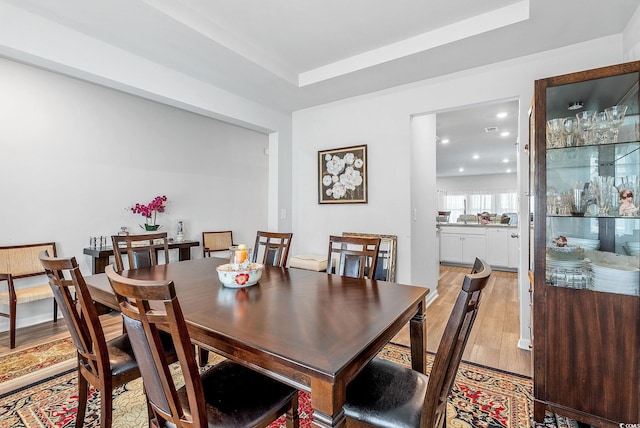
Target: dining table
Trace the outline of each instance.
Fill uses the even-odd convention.
[[[266,266],[258,283],[247,287],[232,288],[222,285],[215,268],[228,261],[216,258],[201,258],[124,271],[119,274],[130,278],[159,281],[173,280],[192,343],[228,358],[298,389],[310,393],[313,416],[312,425],[319,427],[343,427],[347,423],[343,409],[347,385],[376,354],[409,322],[412,369],[425,373],[426,367],[426,342],[425,301],[430,288],[374,280],[353,278],[302,269]],[[119,308],[105,273],[85,277],[85,281],[94,300],[115,310]]]

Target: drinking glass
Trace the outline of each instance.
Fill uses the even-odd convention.
[[[568,117],[563,120],[563,133],[565,142],[564,147],[572,147],[577,145],[575,139],[576,139],[577,123],[577,119],[572,117]]]
[[[563,124],[563,119],[552,119],[547,121],[547,147],[553,148],[562,147],[561,143],[561,139]]]
[[[608,118],[608,115],[604,111],[595,113],[593,119],[596,137],[596,143],[601,144],[606,144],[610,142],[609,137],[609,133],[612,129],[611,122]]]
[[[595,199],[596,204],[598,208],[598,216],[608,216],[610,211],[614,193],[618,194],[616,190],[613,186],[614,182],[614,177],[608,176],[599,176],[592,179],[591,182],[590,188]]]
[[[605,113],[611,125],[613,136],[613,142],[616,143],[618,138],[619,127],[623,124],[625,116],[627,110],[627,106],[620,106],[616,105],[605,109]]]
[[[575,114],[578,122],[578,128],[581,132],[582,145],[587,145],[592,144],[593,138],[593,122],[594,116],[596,112],[592,110],[588,110]]]

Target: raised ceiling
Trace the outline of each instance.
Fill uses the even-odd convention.
[[[285,113],[522,56],[533,54],[601,37],[621,34],[640,4],[640,0],[617,0],[605,4],[600,0],[405,0],[398,2],[377,0],[0,0],[0,55],[106,85],[130,71],[118,64],[113,48],[244,98]],[[485,139],[497,137],[483,133],[494,106],[488,105],[438,115],[439,135],[448,125],[460,135],[453,137],[451,148],[438,153],[438,175],[451,175],[464,160],[462,154],[492,147]],[[91,49],[93,54],[104,52],[105,75],[95,75],[74,66],[83,55],[82,49]],[[39,58],[38,49],[46,52],[47,48],[64,50],[62,56],[71,59],[68,63],[54,63],[43,55]],[[512,152],[515,157],[516,124],[510,123],[512,137],[495,146],[498,152]],[[501,157],[486,153],[482,158],[485,163],[478,173],[504,172],[505,165],[488,166],[488,159]],[[31,40],[24,40],[25,29],[15,25],[11,16],[25,18]],[[477,162],[466,167],[467,175],[477,166]],[[507,120],[494,126],[506,127]],[[33,49],[20,51],[18,45]],[[127,87],[112,85],[126,91]]]
[[[0,8],[14,8],[94,39],[96,51],[105,43],[280,111],[291,111],[516,57],[544,51],[622,32],[640,0],[617,0],[605,6],[601,0],[405,0],[398,2],[382,0],[109,0],[0,0]],[[33,28],[34,37],[44,38],[55,47],[71,45],[58,34],[44,34],[44,25]],[[0,54],[12,56],[11,47],[3,38],[10,39],[10,22],[6,22],[0,34]]]

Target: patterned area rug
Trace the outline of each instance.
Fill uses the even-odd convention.
[[[532,381],[528,378],[462,362],[448,405],[447,414],[448,427],[463,428],[474,426],[490,428],[523,428],[531,426]],[[74,427],[77,406],[77,374],[73,370],[0,396],[0,427]],[[147,427],[146,409],[141,380],[139,379],[117,389],[114,393],[114,428]],[[410,362],[409,348],[389,343],[379,356],[409,366]],[[84,427],[99,427],[99,393],[92,388],[89,407]],[[299,403],[300,407],[300,427],[309,427],[312,415],[309,395],[301,391]],[[556,420],[551,416],[541,427],[555,428]],[[273,428],[285,427],[284,416],[270,427]],[[432,356],[428,355],[428,371],[431,367]],[[176,380],[181,376],[176,368]]]
[[[70,337],[53,341],[24,350],[14,352],[4,355],[0,359],[0,383],[4,383],[55,365],[69,360],[75,358],[76,353],[75,348]]]

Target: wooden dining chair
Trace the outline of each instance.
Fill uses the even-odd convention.
[[[232,231],[210,231],[206,232],[202,232],[203,257],[211,257],[213,253],[223,251],[228,252],[230,246],[234,245]],[[228,257],[226,256],[222,258]]]
[[[100,392],[100,402],[101,428],[107,428],[112,426],[112,394],[114,388],[141,376],[127,333],[106,341],[97,311],[75,258],[62,258],[50,257],[46,251],[41,251],[39,258],[49,279],[49,283],[67,326],[77,351],[78,373],[78,407],[75,426],[79,428],[83,426],[90,384],[96,387]],[[176,358],[171,341],[165,334],[163,341],[165,352],[169,355],[168,360],[175,362]]]
[[[441,339],[429,376],[392,362],[376,357],[366,366],[347,387],[345,410],[348,427],[369,426],[403,428],[442,428],[446,426],[446,404],[458,370],[459,364],[478,310],[482,291],[485,287],[491,274],[491,268],[485,261],[478,259],[474,266],[479,269],[476,273],[466,275]]]
[[[370,237],[338,236],[330,236],[329,238],[327,273],[335,273],[342,276],[357,278],[372,277],[376,270],[378,258],[380,242],[380,238]]]
[[[178,427],[200,428],[209,426],[242,427],[264,427],[286,412],[287,427],[297,427],[299,422],[298,409],[298,395],[296,390],[261,374],[229,360],[216,364],[201,374],[196,363],[185,320],[172,281],[151,281],[130,279],[117,274],[111,265],[105,270],[120,306],[126,328],[131,337],[134,353],[140,362],[140,368],[148,399],[154,415],[150,426],[163,427],[173,424]],[[159,344],[159,330],[169,328],[176,347],[185,384],[181,389],[176,387]]]
[[[158,253],[163,250],[165,263],[169,263],[169,253],[167,233],[165,232],[154,233],[135,235],[112,235],[112,241],[114,252],[116,268],[120,272],[124,270],[124,266],[122,254],[123,250],[126,251],[129,269],[136,269],[146,267],[154,266],[158,264]]]
[[[282,233],[257,231],[255,244],[253,250],[252,261],[278,267],[285,267],[288,259],[290,246],[293,234],[291,233]]]

